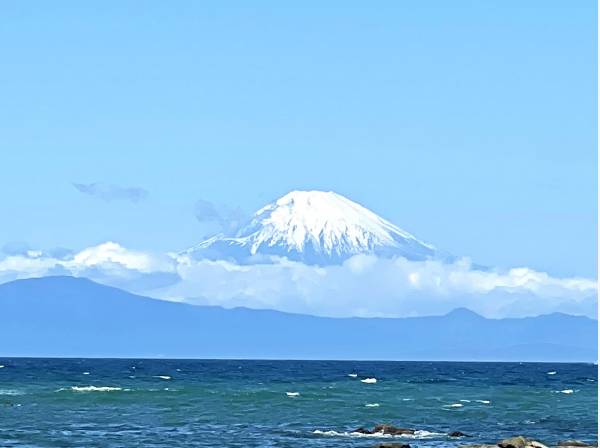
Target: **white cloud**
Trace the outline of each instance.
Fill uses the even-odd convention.
[[[515,316],[559,311],[590,314],[594,310],[596,281],[580,278],[560,279],[526,268],[512,269],[506,272],[474,270],[468,259],[462,259],[452,264],[435,261],[413,262],[402,258],[383,259],[360,254],[337,266],[320,267],[282,260],[270,264],[238,265],[226,261],[192,260],[185,256],[178,258],[178,271],[181,281],[161,291],[161,296],[180,299],[185,297],[188,302],[214,305],[271,308],[285,311],[334,316],[401,316],[445,313],[457,307],[466,307],[490,317]]]
[[[71,275],[85,277],[104,283],[138,292],[165,286],[179,280],[175,261],[171,256],[127,249],[114,242],[106,242],[95,246],[89,247],[79,252],[58,258],[40,251],[28,251],[24,254],[12,255],[0,260],[0,282],[32,277],[40,277],[48,275]]]
[[[484,271],[473,268],[467,258],[451,263],[434,261],[412,262],[401,258],[385,259],[364,255],[355,256],[341,265],[321,267],[280,259],[267,263],[240,265],[226,261],[194,260],[186,255],[160,254],[129,250],[115,243],[109,242],[85,249],[68,257],[59,259],[36,252],[9,256],[0,261],[0,281],[61,273],[88,277],[98,281],[156,297],[199,304],[221,305],[227,307],[242,306],[332,316],[400,316],[442,314],[458,307],[466,307],[489,317],[533,315],[558,311],[595,316],[596,281],[584,278],[558,278],[527,268],[516,268],[506,271]]]
[[[66,262],[64,264],[74,270],[79,270],[82,268],[86,268],[105,265],[109,263],[114,264],[118,264],[127,269],[134,270],[145,273],[150,273],[160,271],[174,271],[174,264],[172,258],[167,256],[158,256],[148,253],[126,249],[118,244],[113,242],[105,242],[105,243],[85,249],[74,255],[73,259]]]

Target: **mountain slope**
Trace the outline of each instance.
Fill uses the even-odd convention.
[[[217,307],[205,307],[162,301],[138,296],[84,279],[69,277],[48,277],[37,279],[20,280],[0,285],[0,316],[4,317],[0,330],[0,356],[140,357],[338,359],[572,361],[597,361],[597,322],[588,318],[557,314],[521,319],[486,319],[468,310],[460,309],[443,316],[391,319],[375,319],[358,318],[336,319],[239,308],[228,310]]]
[[[233,237],[218,235],[199,244],[186,252],[196,257],[219,258],[230,258],[241,261],[250,256],[285,256],[289,259],[318,264],[337,263],[357,254],[374,254],[384,256],[401,256],[413,260],[422,260],[436,256],[436,249],[356,203],[333,192],[311,191],[293,191],[257,211],[249,222]]]

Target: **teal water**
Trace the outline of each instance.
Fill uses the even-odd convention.
[[[206,446],[251,447],[370,447],[381,439],[374,437],[358,437],[347,432],[360,426],[369,427],[385,422],[421,430],[415,438],[397,438],[414,446],[456,446],[467,443],[494,442],[511,435],[523,434],[550,444],[569,438],[597,441],[597,365],[583,364],[400,362],[162,360],[52,359],[0,358],[0,446],[55,447],[171,447]],[[444,434],[455,429],[473,436],[467,439],[450,438]],[[360,382],[367,378],[376,378],[376,384]]]

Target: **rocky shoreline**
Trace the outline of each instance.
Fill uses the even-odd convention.
[[[462,445],[461,448],[549,448],[549,446],[539,441],[522,436],[516,436],[511,438],[505,439],[495,444],[480,444]],[[597,443],[593,444],[574,439],[562,441],[555,445],[549,445],[558,448],[593,448],[597,447]]]
[[[561,441],[556,444],[552,444],[548,445],[534,439],[523,436],[515,436],[510,438],[504,439],[494,444],[490,443],[470,444],[459,445],[459,448],[597,448],[597,442],[590,443],[574,439]],[[364,435],[399,436],[412,436],[418,433],[417,429],[399,427],[388,424],[377,424],[372,430],[362,427],[357,428],[350,432],[356,434]],[[374,445],[374,448],[411,448],[411,444],[399,442],[382,442]],[[445,434],[449,437],[454,438],[467,438],[471,436],[460,431],[453,431]]]

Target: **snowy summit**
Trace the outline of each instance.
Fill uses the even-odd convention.
[[[334,192],[312,191],[293,191],[258,210],[247,224],[234,236],[217,235],[199,244],[186,252],[198,258],[231,258],[239,261],[258,256],[279,256],[314,264],[324,264],[339,263],[356,254],[374,254],[382,256],[400,256],[413,260],[422,260],[435,256],[436,251],[434,247],[417,239],[412,235],[360,205]]]

